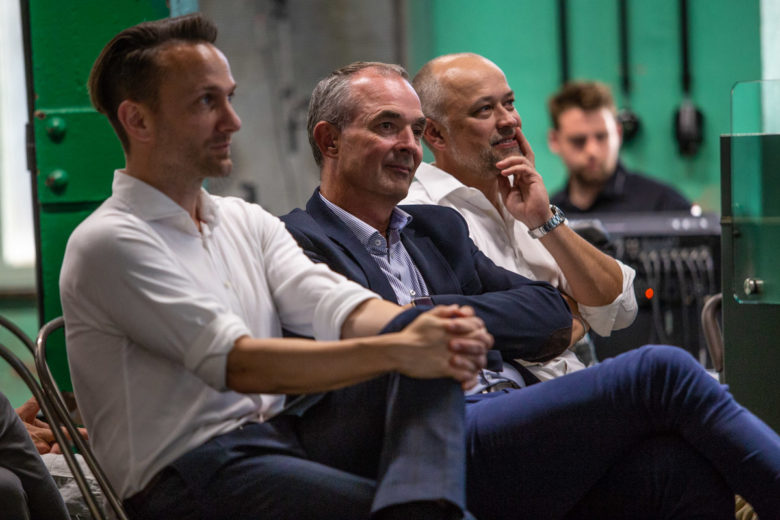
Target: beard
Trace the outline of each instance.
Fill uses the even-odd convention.
[[[613,172],[607,169],[606,165],[602,163],[595,168],[580,167],[570,170],[571,177],[575,178],[581,184],[587,186],[599,187],[607,181]]]
[[[496,163],[508,157],[522,155],[518,148],[510,149],[497,149],[492,145],[496,143],[506,138],[506,137],[491,138],[491,144],[481,149],[476,153],[472,154],[462,153],[460,149],[456,147],[453,154],[459,164],[472,172],[487,176],[496,176],[499,172]]]

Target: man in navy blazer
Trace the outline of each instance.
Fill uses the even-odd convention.
[[[430,298],[430,303],[446,305],[453,303],[472,306],[496,340],[494,348],[500,350],[505,360],[520,358],[535,361],[545,361],[557,355],[571,343],[572,317],[560,293],[548,283],[533,281],[499,267],[478,250],[469,237],[466,223],[458,213],[448,208],[429,205],[412,205],[399,208],[413,217],[400,234],[400,239],[426,283],[429,295],[418,295],[423,298]],[[403,304],[415,299],[404,300],[395,293],[386,276],[353,232],[325,203],[318,188],[308,202],[305,211],[297,209],[281,218],[311,260],[328,264],[334,270],[376,292],[385,299]]]
[[[734,518],[734,491],[746,497],[762,517],[775,518],[780,510],[780,437],[736,402],[688,353],[675,347],[649,346],[605,361],[596,366],[521,389],[512,375],[498,374],[484,381],[480,392],[466,396],[467,496],[469,509],[481,520],[515,518]],[[405,196],[422,156],[421,138],[425,122],[420,103],[402,67],[378,63],[356,63],[335,71],[316,86],[310,103],[308,129],[315,160],[321,169],[321,185],[303,211],[297,209],[282,219],[312,260],[327,263],[335,270],[401,304],[454,303],[473,305],[505,354],[548,357],[579,333],[562,300],[547,284],[533,282],[494,266],[468,239],[464,221],[452,211],[439,207],[395,206]]]

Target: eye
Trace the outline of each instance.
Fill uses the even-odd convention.
[[[608,139],[608,135],[605,131],[604,133],[597,133],[595,137],[596,137],[597,141],[602,142],[606,142]]]
[[[389,121],[383,121],[385,122],[380,122],[377,126],[378,130],[382,133],[389,133],[395,131],[395,124]]]
[[[568,140],[571,145],[577,149],[583,149],[588,139],[584,136],[577,136],[575,137],[570,137]]]
[[[205,94],[199,98],[199,103],[205,106],[210,106],[214,103],[214,98],[212,94]]]

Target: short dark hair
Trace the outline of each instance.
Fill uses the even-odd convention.
[[[612,93],[606,84],[595,81],[574,81],[565,84],[562,88],[551,96],[548,101],[548,107],[553,127],[558,130],[560,115],[567,110],[573,108],[579,108],[584,111],[591,111],[606,108],[615,113],[616,109]]]
[[[321,121],[326,121],[340,129],[351,122],[355,109],[349,86],[352,76],[364,70],[372,69],[381,75],[392,76],[399,76],[408,81],[409,76],[406,70],[400,65],[380,62],[370,62],[358,61],[335,70],[317,83],[311,95],[308,112],[307,128],[309,141],[317,166],[322,166],[323,157],[314,138],[314,127]]]
[[[126,99],[149,103],[152,107],[156,107],[160,80],[163,74],[158,62],[160,52],[170,46],[183,42],[200,43],[214,43],[217,36],[217,29],[213,22],[198,13],[178,17],[146,22],[125,29],[118,34],[105,46],[92,67],[88,82],[88,88],[91,101],[96,109],[107,116],[122,144],[125,151],[129,151],[129,140],[126,132],[118,120],[117,110],[122,101]]]

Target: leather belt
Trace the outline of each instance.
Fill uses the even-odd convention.
[[[505,389],[517,389],[521,387],[513,381],[509,380],[504,380],[495,383],[483,389],[479,393],[483,394],[496,392],[501,391]]]

